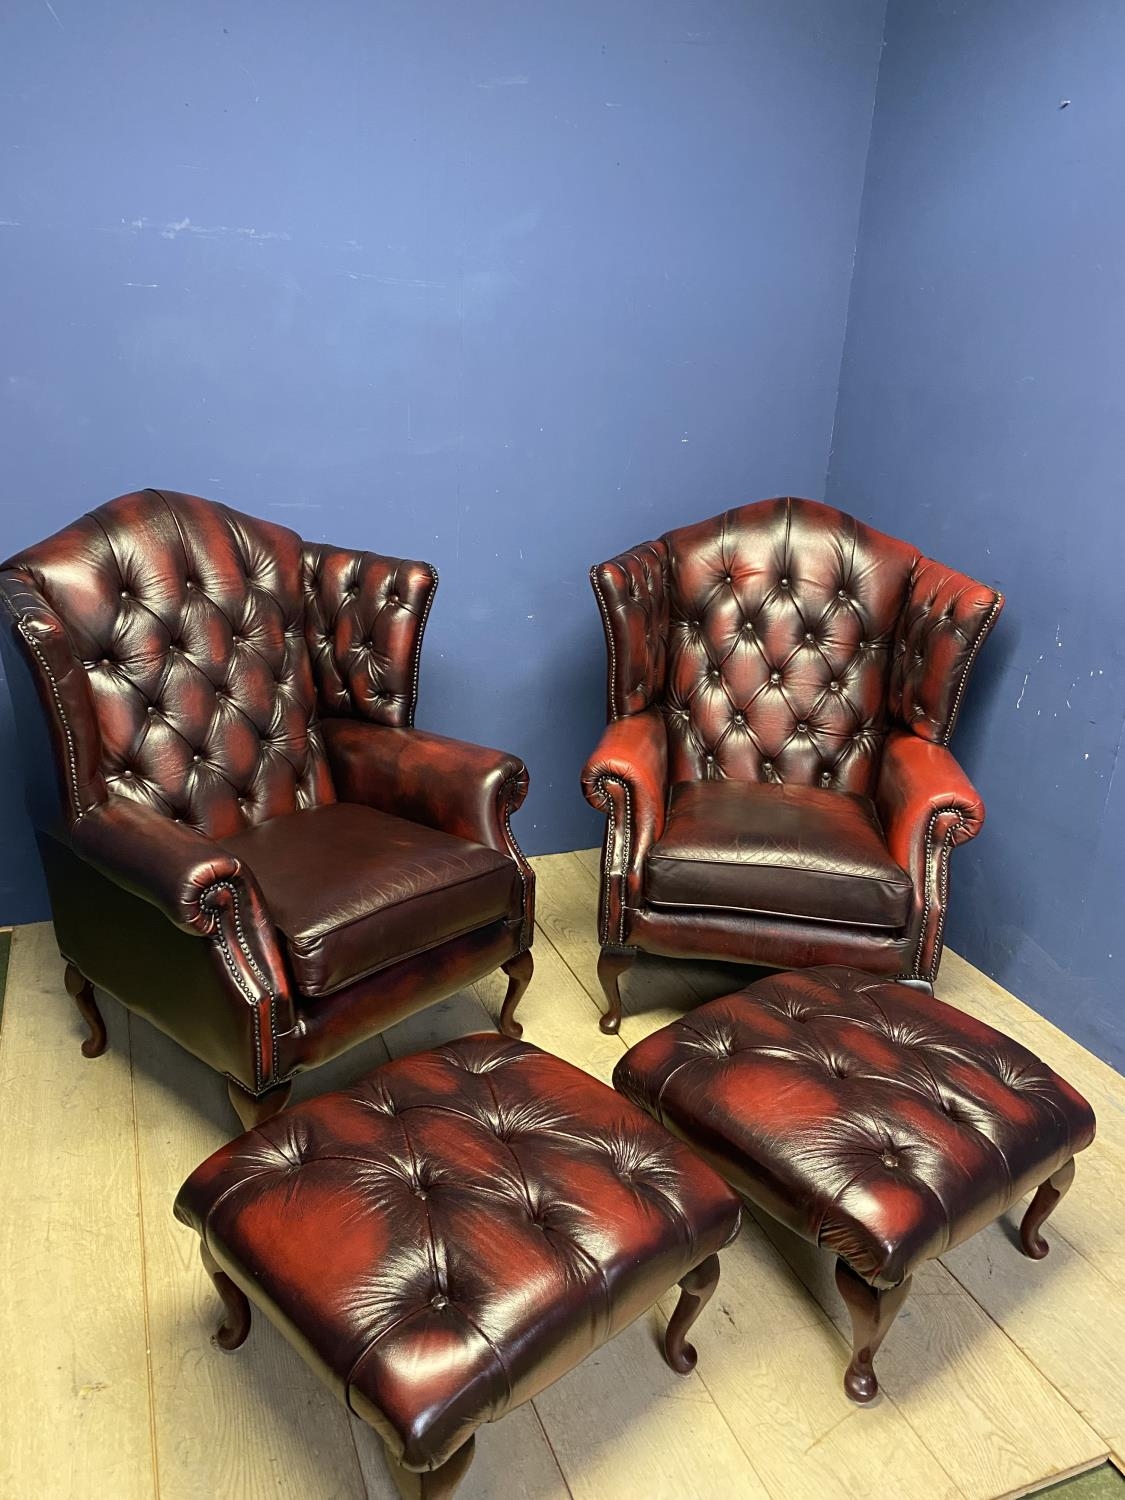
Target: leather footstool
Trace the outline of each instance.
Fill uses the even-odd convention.
[[[971,1236],[1037,1188],[1019,1231],[1024,1253],[1036,1259],[1048,1253],[1039,1229],[1073,1181],[1073,1156],[1092,1141],[1096,1125],[1091,1107],[1073,1088],[1017,1042],[919,990],[840,966],[777,974],[700,1008],[635,1045],[615,1068],[614,1086],[695,1148],[744,1196],[808,1240],[836,1253],[836,1283],[851,1315],[854,1340],[844,1388],[855,1401],[868,1402],[878,1393],[873,1357],[906,1296],[914,1269]]]
[[[717,1252],[738,1233],[741,1204],[727,1185],[689,1150],[608,1086],[528,1044],[491,1034],[468,1037],[382,1067],[353,1087],[287,1110],[219,1150],[194,1171],[177,1196],[175,1214],[200,1234],[203,1259],[225,1304],[226,1318],[215,1338],[224,1349],[238,1348],[249,1332],[251,1303],[265,1313],[347,1406],[380,1434],[402,1486],[412,1470],[417,1493],[432,1500],[451,1495],[471,1462],[476,1427],[504,1415],[565,1374],[679,1283],[683,1291],[665,1336],[665,1356],[681,1374],[692,1370],[696,1356],[684,1336],[718,1282]]]

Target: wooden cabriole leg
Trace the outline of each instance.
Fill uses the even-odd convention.
[[[388,1454],[388,1462],[395,1484],[404,1500],[450,1500],[472,1463],[475,1447],[474,1434],[438,1468],[430,1471],[419,1472],[405,1469]]]
[[[228,1094],[232,1105],[239,1118],[244,1129],[248,1130],[265,1123],[284,1108],[288,1102],[292,1087],[292,1080],[288,1080],[259,1095],[251,1094],[232,1079],[228,1079]]]
[[[499,1029],[504,1035],[517,1040],[521,1038],[523,1033],[522,1025],[514,1019],[514,1013],[532,979],[534,964],[532,952],[528,948],[501,966],[509,981],[500,1016]]]
[[[1049,1245],[1038,1231],[1072,1185],[1075,1171],[1075,1164],[1073,1156],[1039,1187],[1021,1222],[1020,1237],[1023,1253],[1031,1258],[1041,1259],[1049,1253]]]
[[[220,1268],[205,1243],[200,1241],[201,1259],[223,1303],[226,1315],[213,1336],[213,1341],[224,1351],[233,1352],[245,1342],[251,1328],[251,1310],[249,1302],[245,1295],[229,1276]]]
[[[713,1254],[702,1262],[680,1281],[681,1295],[667,1327],[664,1344],[666,1362],[679,1374],[688,1374],[696,1367],[697,1352],[694,1346],[686,1341],[686,1335],[713,1294],[718,1283],[720,1271],[719,1256]]]
[[[107,1035],[105,1025],[96,1001],[93,986],[75,965],[67,961],[64,980],[65,986],[90,1030],[90,1036],[82,1042],[81,1051],[86,1058],[96,1058],[107,1050]]]
[[[600,1029],[607,1034],[615,1034],[619,1030],[622,1012],[619,985],[620,978],[635,962],[638,950],[632,948],[602,947],[597,966],[597,975],[607,1002],[607,1010],[600,1019]]]
[[[836,1285],[849,1311],[853,1330],[853,1353],[844,1378],[845,1391],[852,1400],[862,1404],[874,1400],[879,1388],[873,1367],[874,1357],[907,1296],[912,1278],[908,1277],[897,1286],[887,1289],[876,1288],[864,1280],[842,1259],[837,1258],[835,1272]]]

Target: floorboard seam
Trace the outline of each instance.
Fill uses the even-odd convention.
[[[152,1341],[150,1323],[149,1294],[144,1205],[132,1046],[132,1013],[125,1012],[125,1031],[129,1052],[128,1058],[131,1114],[138,1216],[138,1244],[141,1279],[141,1291],[145,1348],[145,1362],[154,1500],[159,1500],[160,1486],[157,1429],[155,1418],[155,1395],[151,1355]]]
[[[1097,1427],[1089,1416],[1077,1407],[1071,1399],[1056,1383],[1049,1373],[1041,1367],[1002,1324],[997,1322],[974,1294],[969,1287],[959,1280],[954,1271],[939,1258],[939,1263],[955,1283],[995,1326],[1021,1357],[1034,1369],[1092,1434],[1105,1445],[1105,1452],[1102,1459],[1096,1459],[1091,1462],[1096,1463],[1111,1457],[1110,1439]],[[1049,1478],[1042,1481],[1045,1485],[1050,1482]]]
[[[543,1435],[544,1440],[555,1464],[567,1495],[574,1499],[574,1493],[569,1484],[565,1472],[551,1441],[545,1424],[534,1399],[529,1403]]]

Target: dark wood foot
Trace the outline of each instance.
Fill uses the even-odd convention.
[[[103,1018],[96,1002],[93,986],[75,965],[68,961],[64,978],[65,986],[90,1030],[90,1035],[81,1045],[82,1054],[88,1058],[96,1058],[107,1050],[107,1034]]]
[[[251,1328],[251,1310],[249,1302],[244,1293],[218,1265],[205,1243],[201,1241],[201,1259],[223,1303],[226,1316],[213,1336],[213,1341],[224,1351],[233,1352],[245,1342]]]
[[[286,1081],[259,1095],[250,1094],[232,1079],[228,1079],[228,1095],[244,1129],[248,1130],[265,1123],[284,1108],[288,1102],[292,1088],[292,1080]]]
[[[667,1363],[680,1374],[688,1374],[696,1367],[697,1352],[694,1346],[686,1341],[685,1336],[713,1294],[718,1283],[720,1271],[719,1256],[711,1255],[680,1281],[681,1295],[667,1327],[664,1344],[664,1352]]]
[[[1072,1157],[1039,1187],[1021,1222],[1020,1237],[1023,1253],[1032,1259],[1043,1259],[1049,1252],[1049,1245],[1039,1232],[1041,1227],[1071,1186],[1075,1171],[1075,1163]]]
[[[525,950],[501,966],[509,981],[500,1016],[499,1029],[505,1035],[513,1039],[521,1039],[523,1032],[522,1025],[514,1019],[514,1013],[532,979],[534,963],[531,951]]]
[[[418,1472],[405,1469],[388,1455],[388,1462],[399,1493],[406,1500],[449,1500],[471,1465],[475,1449],[475,1434],[440,1467],[430,1471]]]
[[[622,1012],[619,985],[620,978],[635,962],[638,950],[603,947],[597,964],[597,975],[607,1002],[607,1010],[600,1020],[600,1029],[607,1034],[618,1033]]]
[[[908,1277],[896,1287],[883,1290],[874,1287],[857,1275],[845,1261],[837,1258],[835,1272],[836,1285],[849,1311],[853,1330],[853,1353],[844,1378],[845,1391],[852,1400],[862,1404],[874,1400],[879,1388],[873,1367],[874,1357],[907,1296],[912,1278]]]

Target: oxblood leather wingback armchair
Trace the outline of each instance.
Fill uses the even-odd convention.
[[[797,968],[827,964],[853,965],[932,988],[940,960],[951,848],[977,835],[985,813],[978,795],[947,748],[973,659],[1003,606],[1002,595],[823,504],[787,497],[751,504],[643,544],[591,570],[609,655],[607,731],[583,772],[584,795],[607,816],[601,886],[599,975],[608,1004],[602,1030],[616,1031],[620,1017],[619,979],[640,951]]]
[[[294,532],[195,497],[149,490],[116,499],[3,565],[0,588],[9,630],[0,632],[28,766],[30,798],[70,992],[90,1026],[86,1056],[105,1050],[105,1032],[91,985],[102,987],[229,1078],[232,1103],[247,1124],[283,1107],[294,1076],[499,967],[510,976],[501,1029],[518,1038],[515,1008],[530,979],[534,877],[511,832],[510,817],[526,797],[527,773],[519,758],[413,729],[421,641],[438,578],[428,564],[303,542]]]

